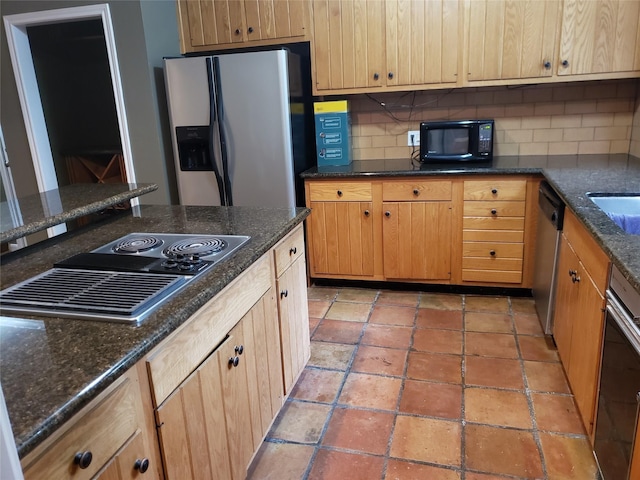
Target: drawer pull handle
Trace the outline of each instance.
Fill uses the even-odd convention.
[[[296,247],[292,247],[289,252],[290,256],[293,255],[295,255],[297,253],[297,249]]]
[[[492,209],[491,212],[492,215],[496,215],[497,214],[497,210],[496,209]]]
[[[243,345],[239,345],[234,347],[234,350],[237,355],[242,355],[244,351],[244,349]]]
[[[391,216],[391,212],[390,211],[386,211],[385,214],[386,217],[390,217]]]
[[[229,367],[236,367],[240,364],[239,363],[240,360],[238,356],[234,356],[236,357],[230,357],[229,360],[228,365],[229,363]]]
[[[490,250],[489,253],[491,256],[495,256],[496,255],[496,251],[494,250]]]
[[[80,469],[85,469],[89,467],[92,461],[92,451],[86,451],[84,452],[79,452],[75,455],[74,460],[74,464],[78,465]]]
[[[495,195],[496,194],[498,193],[498,190],[494,188],[491,190],[491,193]]]
[[[337,194],[340,198],[343,194],[344,193],[340,190],[337,190]]]
[[[146,458],[142,458],[144,459],[137,459],[135,462],[134,466],[134,470],[138,470],[141,474],[143,474],[148,470],[150,463],[148,459]]]
[[[369,210],[365,210],[364,213],[364,214],[367,218],[370,214]]]
[[[280,297],[281,299],[287,297],[288,297],[288,290],[284,290],[280,292]]]
[[[418,189],[414,189],[413,192],[413,193],[415,196],[419,196],[420,192]]]

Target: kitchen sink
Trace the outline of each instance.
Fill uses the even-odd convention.
[[[621,228],[627,233],[632,234],[640,235],[640,193],[628,194],[596,193],[588,193],[587,196],[604,212]]]

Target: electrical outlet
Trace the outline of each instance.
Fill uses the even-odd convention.
[[[409,146],[419,146],[420,144],[420,131],[408,131],[407,144]]]

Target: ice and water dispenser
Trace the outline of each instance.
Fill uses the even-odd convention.
[[[186,127],[176,127],[176,137],[178,149],[180,168],[183,171],[213,171],[213,164],[209,148],[209,126],[188,126]]]

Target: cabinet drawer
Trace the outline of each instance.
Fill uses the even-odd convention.
[[[304,238],[302,226],[300,224],[292,233],[286,237],[278,244],[274,248],[276,271],[276,277],[280,277],[283,272],[298,258],[304,255]]]
[[[505,242],[516,243],[524,241],[524,230],[487,230],[467,229],[463,231],[463,242],[492,242],[496,243]]]
[[[463,269],[462,274],[462,280],[470,282],[493,283],[514,283],[518,284],[522,282],[522,271],[485,270],[479,269]]]
[[[310,197],[309,201],[370,201],[372,198],[372,188],[371,183],[363,182],[346,182],[314,182],[309,184]]]
[[[31,463],[24,468],[24,479],[52,479],[61,478],[88,479],[93,477],[118,451],[136,431],[138,427],[136,390],[131,379],[126,375],[123,381],[93,408],[83,414],[73,426]],[[75,455],[84,452],[91,452],[92,458],[88,467],[81,470],[74,462]]]
[[[463,211],[463,216],[488,217],[524,217],[525,213],[525,201],[468,201],[464,202]]]
[[[523,260],[524,244],[522,243],[505,243],[483,242],[463,242],[463,257],[475,257],[493,259],[502,259],[506,258]]]
[[[463,270],[480,270],[503,271],[517,271],[521,272],[523,262],[521,258],[498,258],[487,255],[485,258],[477,257],[469,257],[463,258]]]
[[[519,230],[523,231],[524,229],[525,222],[523,217],[463,217],[463,229],[484,230]]]
[[[477,180],[464,182],[464,200],[525,200],[526,196],[526,180],[512,180],[497,179],[493,180]]]
[[[383,196],[383,201],[446,201],[451,200],[452,192],[452,185],[450,181],[416,181],[404,180],[402,181],[385,181],[382,186]]]

